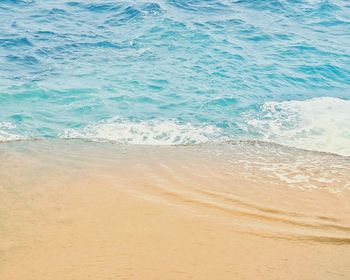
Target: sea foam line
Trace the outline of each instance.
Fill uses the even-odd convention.
[[[173,120],[162,120],[132,121],[120,118],[113,118],[102,122],[91,124],[81,129],[67,129],[58,137],[68,139],[85,139],[93,141],[109,141],[124,144],[160,145],[177,145],[196,144],[206,142],[220,138],[221,133],[221,129],[210,125],[195,125],[188,123],[183,123]]]
[[[10,131],[16,128],[16,126],[15,125],[9,122],[0,122],[0,142],[6,142],[13,141],[24,140],[27,138],[23,136],[14,133]]]

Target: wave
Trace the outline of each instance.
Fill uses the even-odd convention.
[[[200,1],[202,0],[189,0],[191,1],[185,0],[169,0],[168,2],[170,5],[183,10],[195,12],[200,13],[206,13],[223,12],[227,10],[229,6],[225,4],[220,1],[214,0]]]
[[[157,3],[147,3],[149,2],[142,3],[116,2],[110,2],[92,3],[88,4],[80,2],[69,2],[65,3],[72,8],[78,8],[84,11],[91,13],[98,13],[103,14],[106,19],[105,24],[113,26],[119,26],[138,21],[144,19],[148,17],[161,15],[163,12],[160,5]]]
[[[26,37],[21,37],[17,38],[0,38],[0,47],[8,47],[6,48],[13,47],[22,47],[20,46],[32,47],[33,45],[31,41]]]
[[[343,156],[350,156],[350,100],[328,97],[321,97],[300,101],[296,100],[277,102],[266,102],[256,109],[244,113],[234,120],[234,125],[223,128],[219,127],[214,124],[203,123],[185,122],[174,119],[135,120],[116,117],[101,121],[92,123],[79,128],[66,128],[63,132],[58,134],[58,138],[69,139],[77,139],[100,142],[111,142],[119,144],[144,145],[193,145],[208,142],[216,142],[248,140],[257,140],[306,150],[331,153]],[[0,142],[27,140],[27,138],[18,134],[19,129],[9,122],[2,122],[0,126]],[[36,135],[29,131],[25,135]],[[38,134],[36,140],[41,138]],[[235,131],[238,126],[239,132]]]
[[[16,134],[15,134],[11,131],[17,127],[11,123],[7,122],[0,122],[0,142],[5,142],[22,140],[26,140],[26,137]]]
[[[246,120],[239,125],[249,133],[254,135],[257,139],[308,150],[333,153],[345,156],[350,156],[350,100],[346,100],[332,97],[322,97],[299,101],[267,102],[262,105],[258,113],[254,112],[245,115]]]
[[[163,145],[178,145],[197,144],[219,139],[223,139],[221,136],[221,129],[210,125],[195,125],[188,123],[183,123],[173,120],[158,120],[136,121],[132,121],[120,118],[113,118],[105,121],[89,125],[81,129],[67,129],[58,137],[66,139],[83,139],[102,142],[109,141],[121,144]]]
[[[237,120],[236,125],[244,131],[245,139],[269,142],[306,150],[332,153],[344,156],[350,156],[350,100],[328,97],[322,97],[301,101],[265,102],[259,109],[243,114],[242,119]],[[95,141],[108,141],[126,144],[161,145],[177,145],[198,144],[206,142],[219,142],[231,140],[240,140],[244,137],[220,128],[214,125],[185,123],[174,120],[152,120],[134,121],[118,118],[113,118],[106,121],[91,124],[81,129],[67,129],[59,137],[67,139],[85,139]]]

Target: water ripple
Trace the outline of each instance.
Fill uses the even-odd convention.
[[[134,122],[149,122],[153,120],[169,120],[189,124],[194,127],[209,126],[220,128],[224,136],[233,139],[254,139],[259,135],[262,140],[273,134],[272,129],[261,135],[261,130],[244,129],[247,114],[258,122],[261,117],[260,108],[270,102],[300,101],[310,105],[310,100],[329,97],[345,101],[349,100],[350,80],[350,7],[347,0],[234,0],[190,0],[118,1],[98,0],[80,1],[7,0],[0,3],[0,122],[14,123],[17,135],[30,135],[36,138],[57,137],[67,130],[86,127],[116,118]],[[333,110],[324,109],[324,119],[334,119]],[[293,143],[279,138],[278,143],[299,146],[300,138]],[[349,132],[344,130],[342,138],[346,143]],[[28,118],[12,118],[21,114]],[[330,142],[337,143],[338,139],[331,138]]]

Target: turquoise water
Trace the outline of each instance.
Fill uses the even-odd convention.
[[[109,1],[1,0],[0,5],[0,141],[51,138],[79,138],[97,141],[111,141],[119,143],[166,145],[242,139],[257,139],[300,148],[350,155],[350,2],[345,0],[235,0],[215,0]]]

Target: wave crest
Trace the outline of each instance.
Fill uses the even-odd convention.
[[[158,120],[134,121],[118,118],[115,118],[105,121],[89,125],[81,129],[67,129],[60,136],[61,138],[70,139],[84,139],[94,141],[109,141],[121,144],[161,145],[177,145],[196,144],[206,142],[220,138],[221,130],[215,126],[207,125],[195,125],[187,123],[183,123],[173,120]]]
[[[303,149],[334,153],[345,156],[350,156],[350,100],[328,97],[323,97],[300,101],[267,102],[262,105],[259,112],[247,115],[245,124],[242,124],[243,129],[248,130],[251,134],[255,134],[259,140],[270,141],[281,144]]]
[[[12,130],[16,128],[16,126],[8,122],[0,122],[0,142],[5,142],[22,140],[27,139],[23,136],[19,135],[13,133]]]

